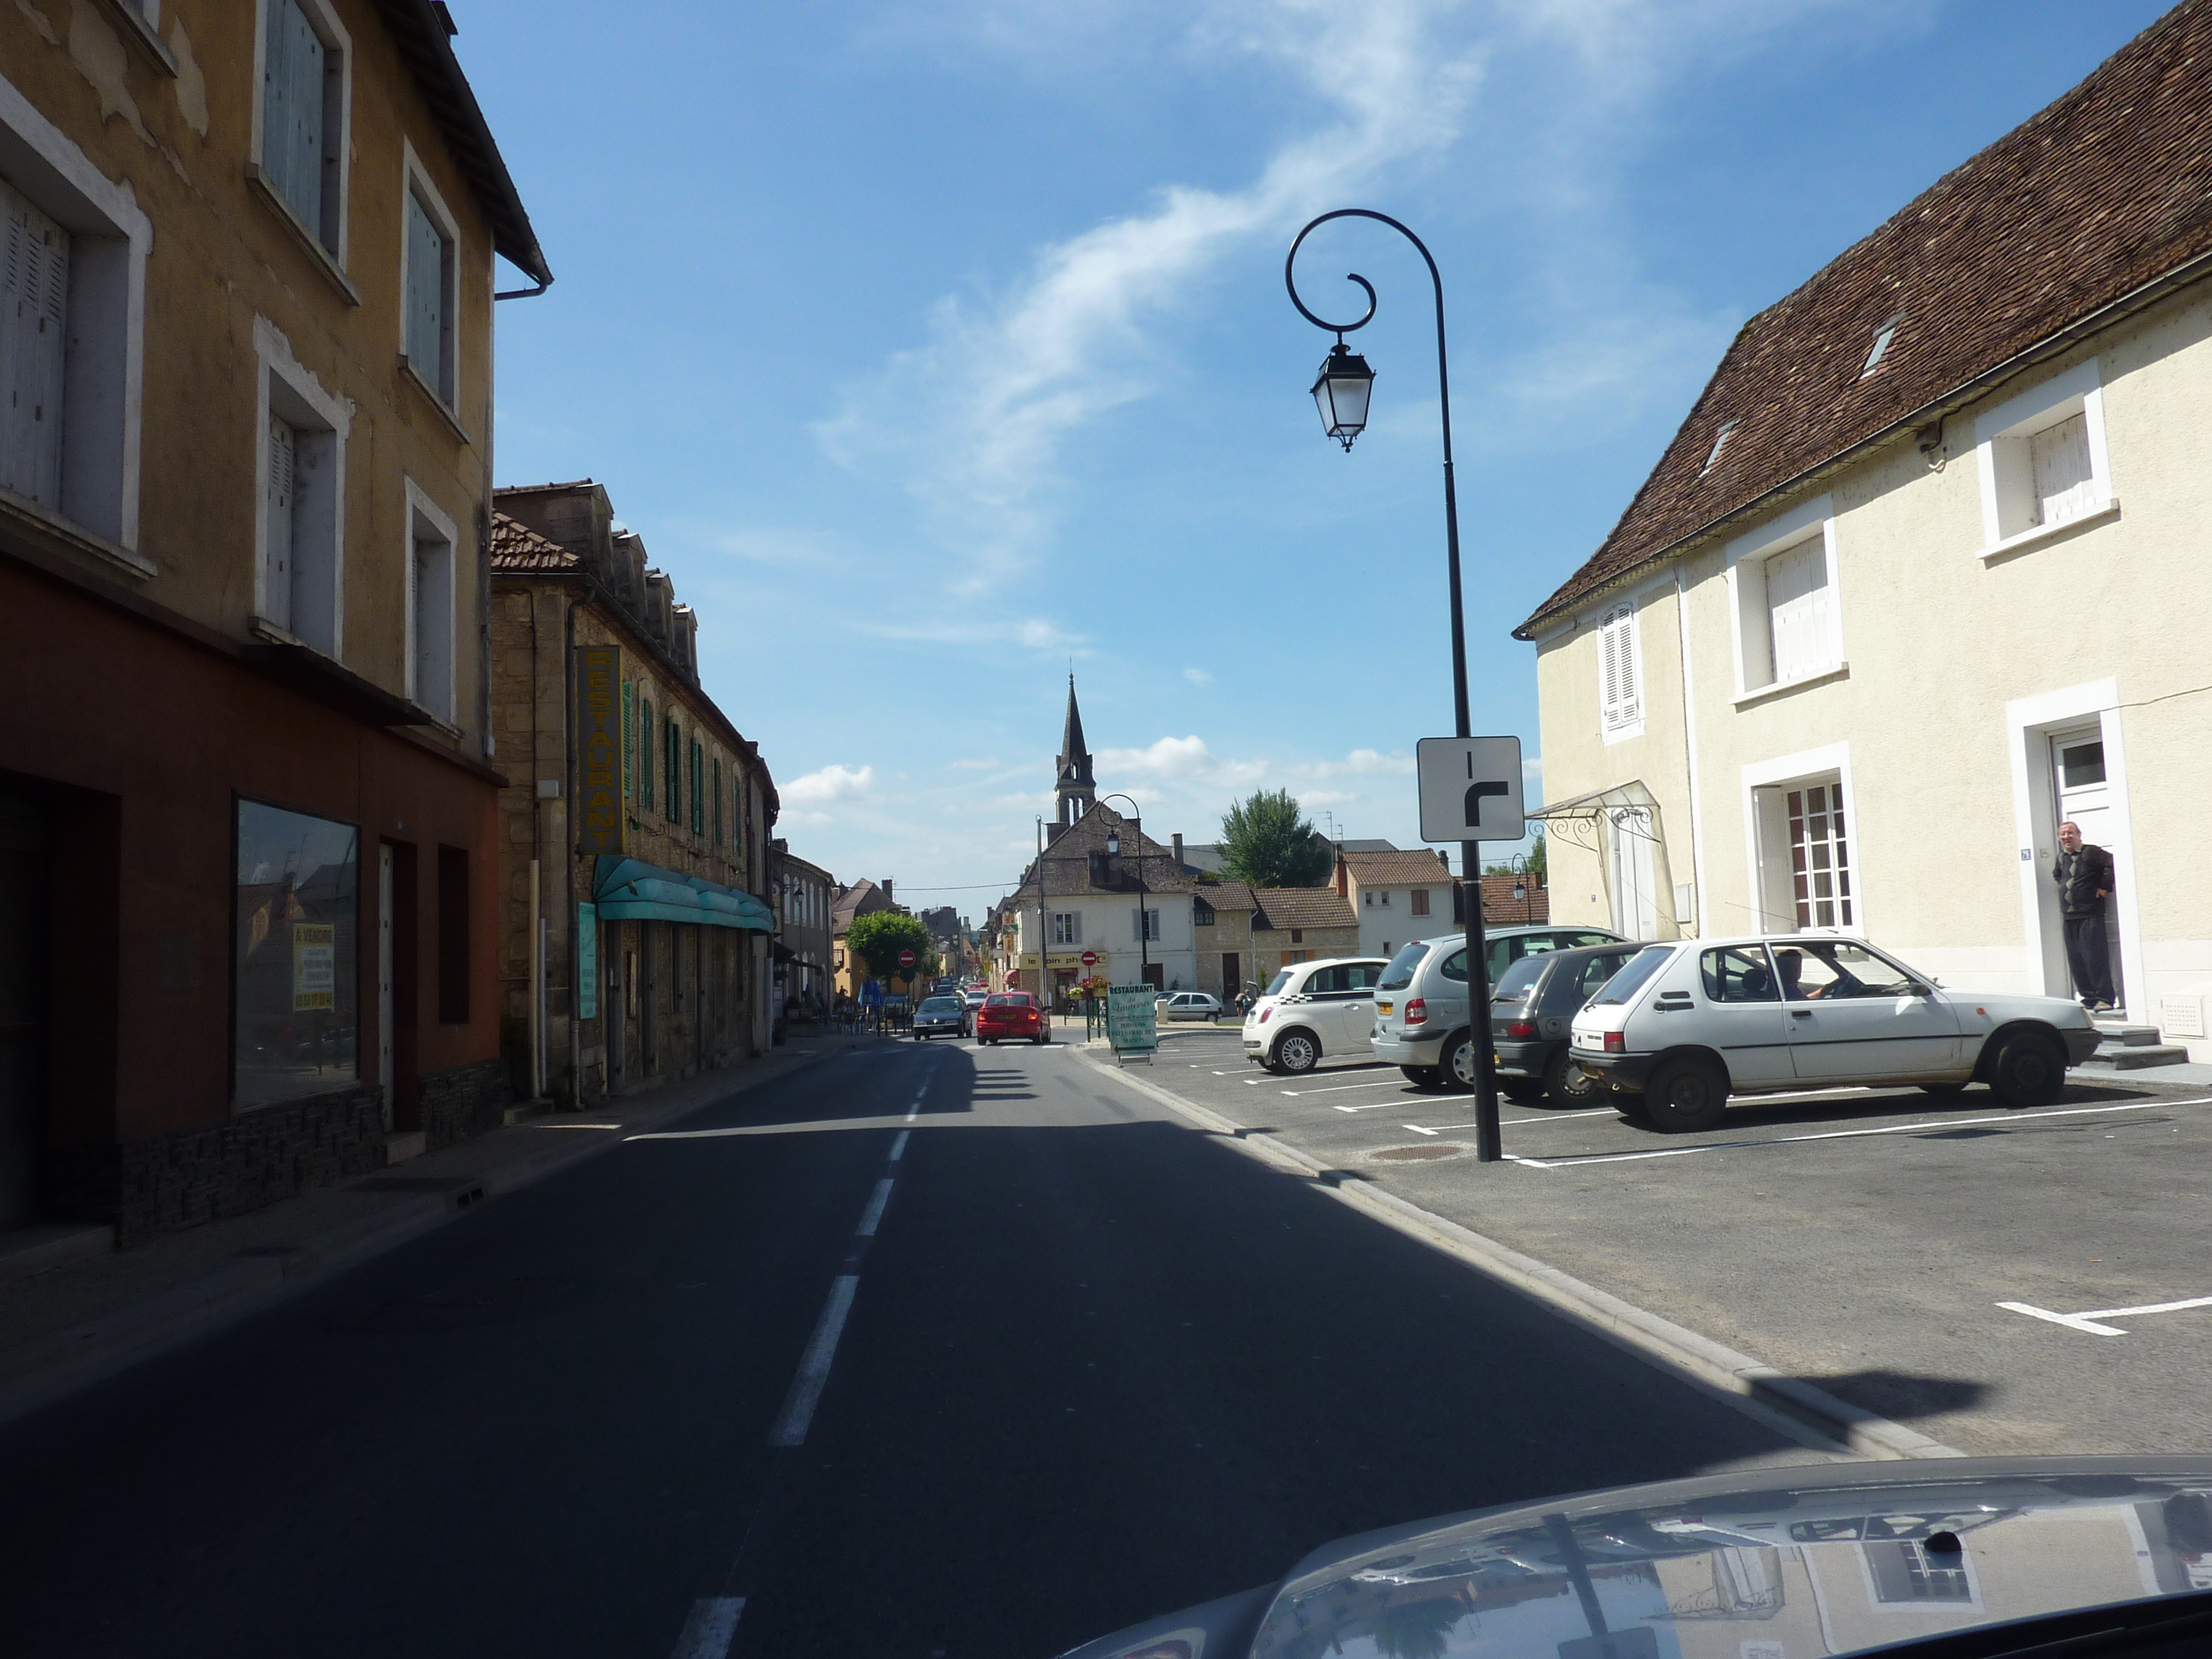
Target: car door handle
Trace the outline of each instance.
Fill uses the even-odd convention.
[[[1793,1009],[1790,1011],[1792,1018],[1799,1019],[1813,1018],[1814,1011],[1808,1009]]]

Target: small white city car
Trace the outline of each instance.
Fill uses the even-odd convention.
[[[1163,1019],[1212,1021],[1221,1012],[1222,1006],[1218,1000],[1203,992],[1186,991],[1172,993],[1158,1004],[1158,1016]]]
[[[1247,1015],[1241,1031],[1243,1051],[1268,1071],[1296,1075],[1310,1071],[1326,1054],[1358,1054],[1364,1047],[1375,1018],[1374,988],[1387,963],[1379,958],[1329,959],[1282,968]]]
[[[1982,1081],[2008,1107],[2043,1105],[2058,1097],[2068,1067],[2088,1058],[2100,1041],[2084,1009],[2069,1000],[2036,995],[1946,989],[1857,939],[1794,934],[1728,939],[1699,939],[1648,946],[1631,959],[1573,1018],[1570,1054],[1625,1113],[1671,1133],[1705,1130],[1719,1124],[1729,1097],[1862,1085],[1915,1085],[1942,1095]]]

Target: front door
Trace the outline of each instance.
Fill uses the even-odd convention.
[[[648,1075],[658,1073],[659,1065],[658,989],[662,978],[654,955],[655,930],[651,921],[639,921],[640,948],[637,954],[640,974],[639,1014],[640,1054],[642,1071]]]
[[[1608,871],[1613,930],[1630,939],[1651,939],[1657,936],[1657,911],[1654,854],[1655,835],[1652,812],[1645,807],[1610,809]]]
[[[1164,966],[1161,963],[1154,963],[1145,965],[1142,969],[1144,981],[1157,990],[1164,990]]]
[[[0,1226],[21,1225],[37,1218],[37,1164],[46,1098],[47,987],[51,975],[49,947],[49,811],[43,799],[24,793],[0,790]]]
[[[389,844],[380,844],[378,895],[377,1039],[379,1047],[378,1079],[381,1092],[384,1129],[389,1134],[394,1127],[396,1101],[393,1069],[394,968],[394,851]]]
[[[1222,957],[1222,998],[1224,1003],[1233,1002],[1242,990],[1240,954],[1234,952],[1224,952]]]
[[[2075,822],[2084,842],[2112,851],[2115,832],[2111,788],[2107,777],[2100,724],[2094,723],[2050,735],[2050,745],[2057,823]],[[2117,1006],[2124,1009],[2127,1000],[2121,980],[2121,957],[2118,926],[2118,894],[2106,899],[2105,915],[2107,954]]]
[[[1789,1016],[1792,1067],[1797,1079],[1811,1082],[1856,1083],[1958,1073],[1960,1069],[1960,1037],[1952,1010],[1942,999],[1921,994],[1917,982],[1865,948],[1848,941],[1831,941],[1807,936],[1799,943],[1778,943],[1772,953]]]

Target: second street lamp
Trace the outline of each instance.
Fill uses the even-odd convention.
[[[1140,979],[1146,983],[1150,982],[1149,963],[1149,891],[1145,881],[1140,809],[1132,797],[1119,791],[1099,798],[1103,801],[1119,798],[1127,802],[1133,810],[1128,822],[1138,838],[1136,859],[1139,900],[1137,925],[1140,945]],[[1119,858],[1120,839],[1117,828],[1109,825],[1105,848],[1109,857]]]
[[[1432,278],[1442,427],[1451,655],[1457,736],[1471,736],[1442,283],[1435,260],[1416,234],[1395,218],[1374,210],[1353,208],[1333,210],[1312,219],[1295,237],[1285,259],[1285,283],[1294,307],[1308,321],[1338,337],[1313,390],[1327,433],[1348,452],[1367,420],[1374,373],[1366,362],[1344,345],[1344,336],[1366,325],[1376,311],[1373,284],[1354,272],[1346,277],[1366,295],[1366,310],[1357,320],[1341,324],[1328,321],[1308,308],[1296,290],[1293,264],[1306,237],[1324,223],[1346,217],[1372,220],[1398,231],[1419,252]],[[1474,1063],[1478,1159],[1498,1162],[1502,1152],[1490,1028],[1490,992],[1481,905],[1479,842],[1462,841],[1461,872],[1464,902],[1469,1006],[1466,1047]]]

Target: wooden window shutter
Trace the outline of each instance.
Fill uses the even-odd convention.
[[[704,833],[704,804],[702,787],[704,763],[702,745],[695,738],[690,746],[690,827],[694,835]]]
[[[451,399],[451,390],[444,347],[446,239],[411,189],[406,197],[408,266],[405,286],[405,349],[411,367],[444,398]]]
[[[641,810],[650,810],[653,805],[654,737],[653,707],[649,700],[641,697],[638,707],[638,799]]]
[[[719,848],[724,842],[723,798],[720,763],[718,757],[713,761],[711,770],[713,800],[712,816],[713,842]]]
[[[10,188],[0,183],[0,199],[5,205],[4,312],[0,312],[0,434],[4,434],[4,453],[0,453],[0,483],[46,507],[58,508],[67,295],[70,246],[69,233]]]
[[[271,416],[269,430],[265,592],[268,619],[288,629],[291,629],[297,443],[295,430],[280,417]]]
[[[633,730],[635,708],[635,681],[623,681],[622,687],[621,726],[621,786],[623,797],[626,799],[635,799]]]
[[[672,823],[680,822],[682,813],[681,788],[681,734],[674,713],[665,715],[665,762],[664,770],[664,807],[667,819]]]
[[[326,51],[296,0],[268,0],[268,31],[264,66],[263,167],[271,183],[319,241],[326,241],[322,213]]]

